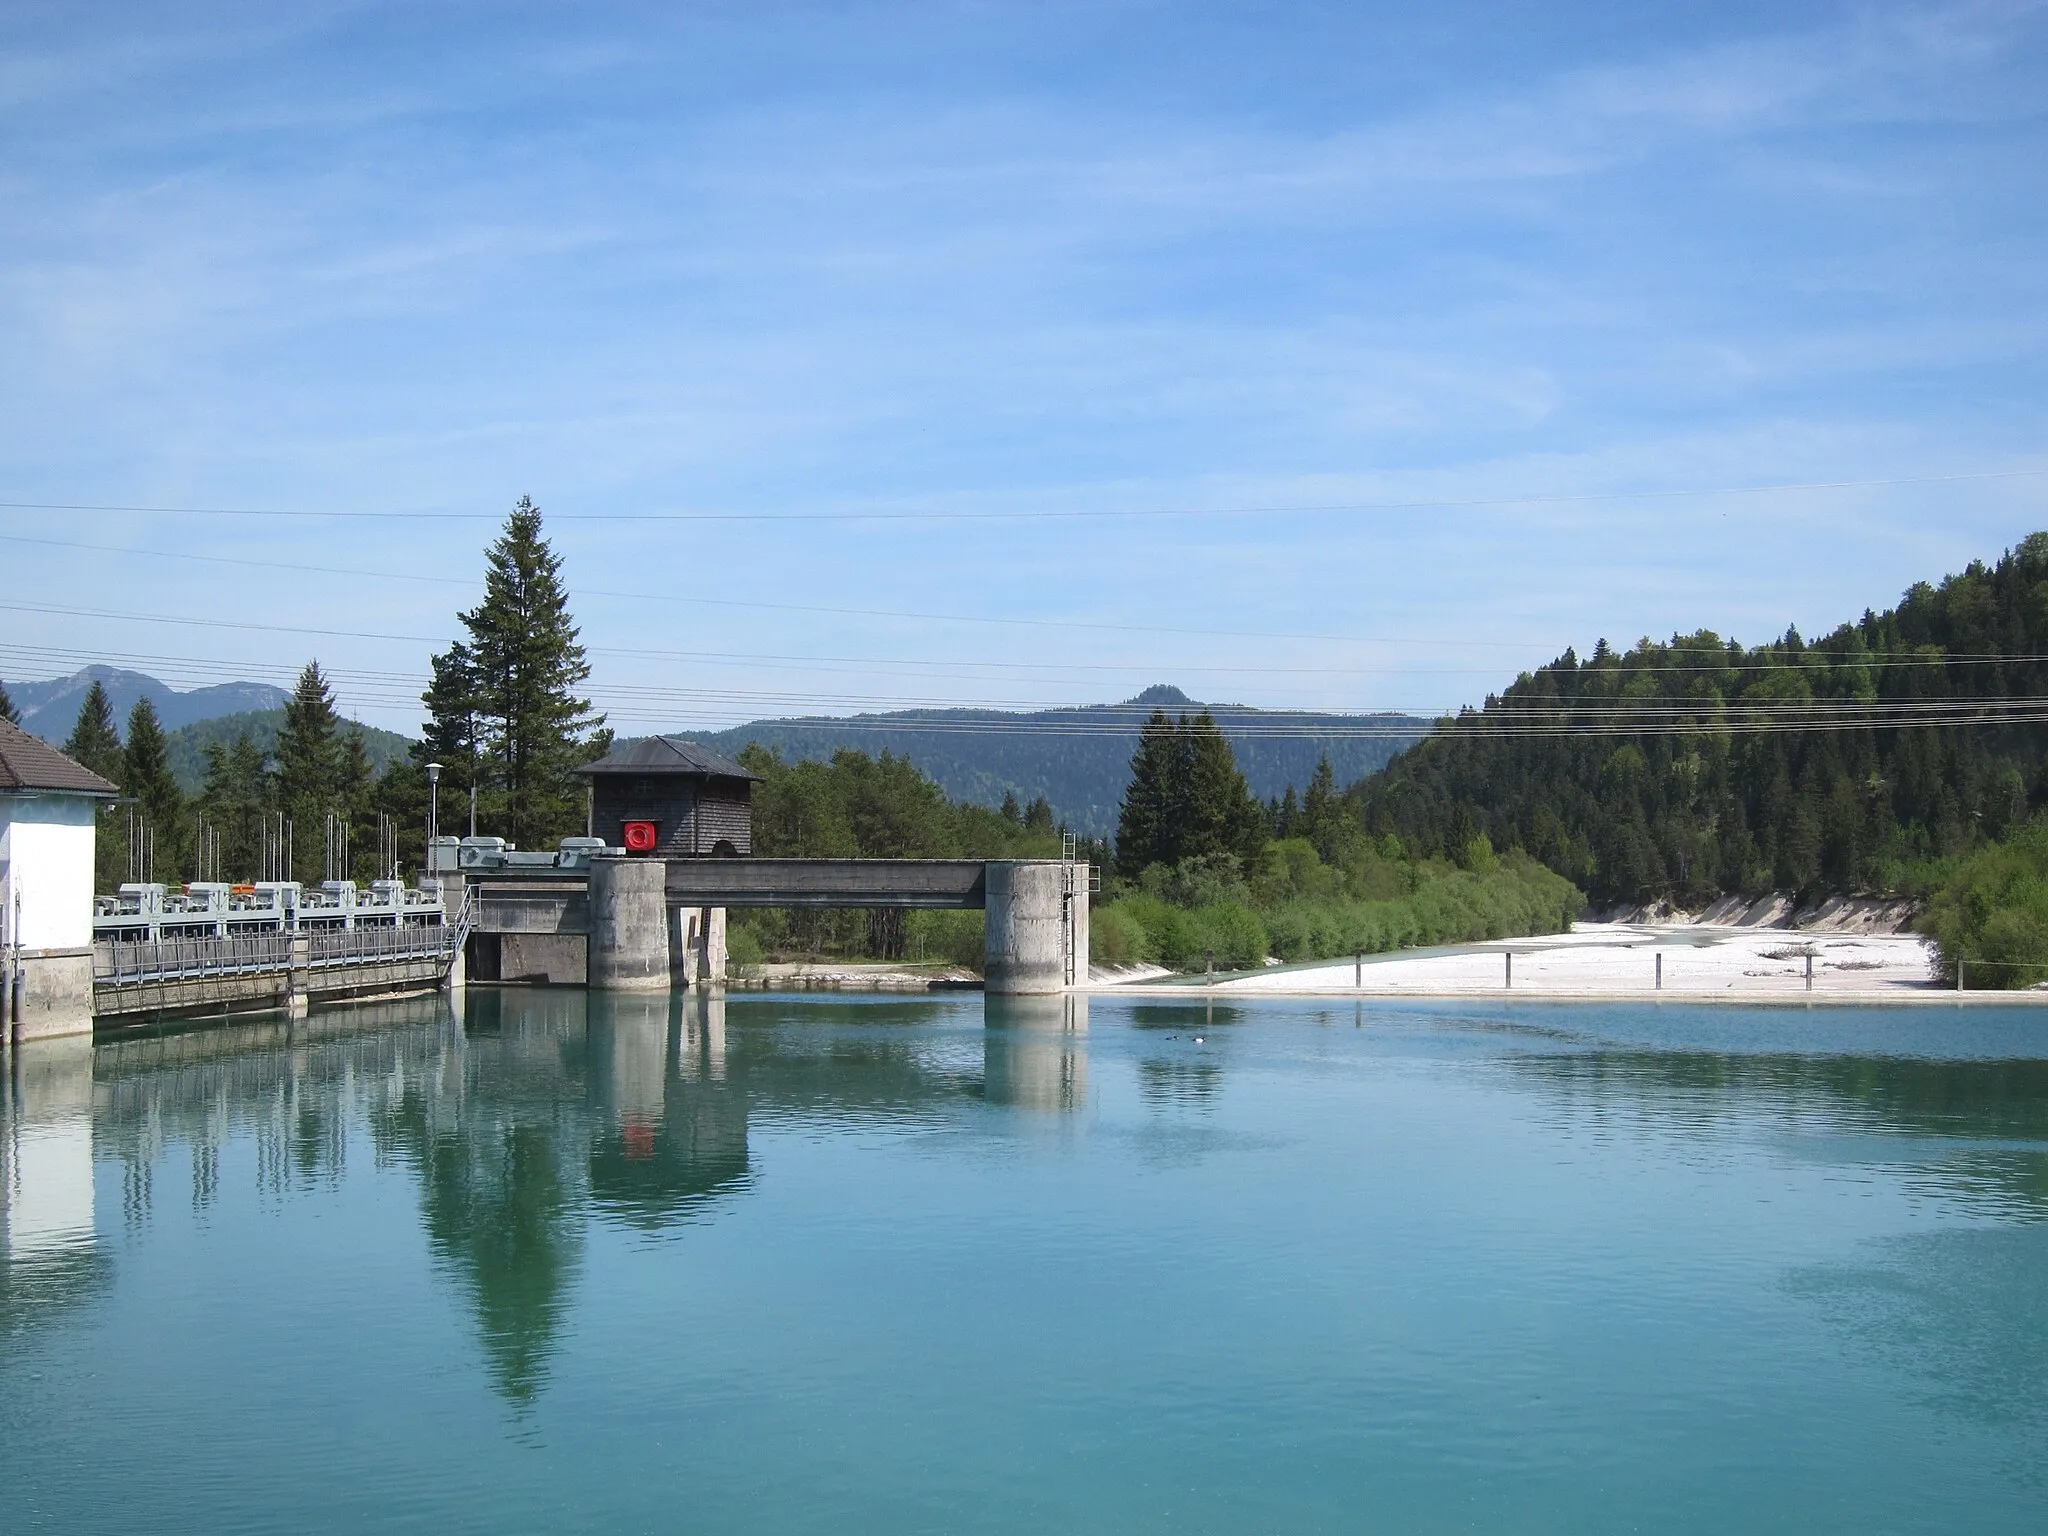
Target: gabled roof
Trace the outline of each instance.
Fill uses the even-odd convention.
[[[656,736],[635,740],[618,747],[604,759],[581,766],[575,771],[588,775],[623,774],[666,774],[682,776],[738,778],[760,782],[762,778],[737,762],[713,752],[696,743],[676,737]]]
[[[0,791],[56,791],[111,798],[120,792],[117,786],[10,722],[0,718]]]

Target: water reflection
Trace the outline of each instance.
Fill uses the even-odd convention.
[[[5,1090],[0,1092],[0,1332],[32,1322],[58,1307],[91,1294],[108,1280],[108,1264],[97,1243],[93,1170],[92,1075],[90,1045],[67,1040],[8,1057]]]
[[[797,1121],[839,1129],[942,1121],[984,1102],[1033,1114],[1069,1115],[1087,1101],[1086,999],[993,1000],[985,1024],[980,999],[809,1001],[696,993],[659,997],[477,988],[466,997],[459,1022],[441,998],[369,1005],[276,1019],[20,1053],[0,1124],[5,1199],[0,1321],[26,1321],[112,1277],[95,1223],[112,1216],[140,1235],[166,1197],[206,1214],[222,1198],[223,1153],[239,1142],[259,1196],[278,1200],[340,1187],[354,1157],[410,1173],[435,1270],[466,1299],[492,1385],[511,1404],[530,1404],[541,1391],[583,1275],[594,1222],[675,1240],[743,1197],[755,1179],[749,1125]],[[118,1167],[119,1210],[94,1210],[94,1160]]]
[[[1143,1004],[1132,1009],[1133,1027],[1146,1032],[1145,1051],[1137,1062],[1137,1085],[1142,1103],[1154,1111],[1209,1111],[1215,1108],[1223,1088],[1223,1036],[1216,1031],[1228,1031],[1241,1024],[1246,1016],[1242,1008],[1210,999]]]
[[[1070,1113],[1086,1104],[1087,1092],[1087,1057],[1088,999],[1084,996],[986,998],[983,1040],[983,1093],[988,1102],[1037,1111]]]
[[[600,1212],[648,1232],[672,1228],[745,1187],[749,1174],[747,1102],[743,1088],[727,1079],[726,999],[700,993],[672,998],[617,995],[593,998],[588,1026],[591,1101],[595,1111],[589,1163],[593,1203]]]
[[[1864,1161],[1886,1163],[1929,1192],[2011,1216],[2048,1217],[2048,1061],[1594,1048],[1505,1056],[1508,1071],[1539,1084],[1554,1112],[1571,1121],[1661,1137],[1773,1128],[1786,1137],[1816,1141],[1815,1156],[1832,1163],[1854,1163],[1859,1155],[1838,1141],[1847,1135],[1886,1138],[1860,1155]]]

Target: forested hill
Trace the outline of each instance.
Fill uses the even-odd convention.
[[[237,735],[246,734],[265,758],[274,757],[286,716],[281,708],[240,713],[198,721],[167,733],[165,740],[167,764],[180,789],[189,795],[198,795],[206,777],[206,750],[213,742],[227,747]],[[413,741],[405,736],[345,718],[337,723],[340,732],[362,736],[371,772],[381,775],[387,768],[408,758]]]
[[[1691,904],[1723,891],[1884,889],[1894,887],[1913,863],[2003,835],[2048,795],[2048,534],[2033,534],[1991,568],[1978,563],[1934,586],[1916,583],[1897,608],[1844,625],[1816,642],[1793,633],[1751,650],[1706,631],[1613,654],[1603,641],[1585,662],[1571,652],[1457,718],[1347,795],[1371,829],[1396,832],[1415,851],[1457,850],[1482,832],[1499,848],[1522,847],[1604,903],[1671,895]]]
[[[1122,704],[1024,713],[990,710],[917,710],[839,718],[763,720],[697,739],[731,756],[753,742],[779,752],[786,760],[828,760],[834,751],[850,748],[877,755],[886,750],[911,760],[955,799],[995,807],[1011,792],[1024,803],[1043,796],[1075,831],[1099,837],[1113,833],[1141,726],[1154,708],[1178,711],[1202,709],[1178,689],[1161,684]],[[1428,722],[1400,714],[1350,715],[1259,710],[1238,705],[1209,705],[1255,795],[1269,799],[1307,784],[1320,758],[1327,753],[1341,783],[1373,773],[1428,730]]]

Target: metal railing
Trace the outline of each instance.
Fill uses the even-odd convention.
[[[271,931],[226,936],[168,936],[152,940],[103,940],[94,944],[94,980],[97,987],[123,987],[175,981],[286,973],[299,969],[324,971],[410,961],[430,961],[445,969],[460,952],[478,918],[478,893],[473,887],[467,891],[454,924],[432,923],[347,929],[305,928],[296,933]]]
[[[273,932],[224,937],[170,937],[152,941],[100,941],[94,945],[94,980],[96,986],[120,986],[221,976],[272,973],[290,970],[293,935]]]

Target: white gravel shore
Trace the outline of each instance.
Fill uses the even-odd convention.
[[[1581,923],[1571,933],[1367,957],[1359,967],[1350,958],[1217,981],[1213,991],[1236,993],[1459,996],[1508,992],[1511,955],[1514,994],[1641,997],[1657,994],[1660,956],[1663,995],[1674,997],[1806,996],[1809,956],[1813,993],[1924,996],[1937,991],[1927,946],[1917,937],[1698,925]]]

